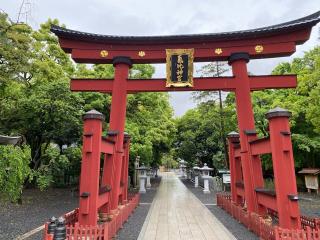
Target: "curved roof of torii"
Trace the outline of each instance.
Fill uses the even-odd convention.
[[[114,57],[121,56],[125,56],[130,58],[134,64],[153,63],[162,63],[166,62],[166,51],[169,49],[194,49],[194,62],[219,61],[226,61],[232,53],[239,52],[244,52],[248,53],[251,59],[266,58],[288,56],[296,51],[296,45],[302,44],[309,39],[312,27],[316,25],[320,20],[320,10],[318,12],[296,20],[266,27],[240,31],[200,34],[156,36],[121,36],[94,34],[72,30],[53,25],[50,30],[58,36],[60,45],[65,52],[70,53],[73,60],[79,63],[98,63],[107,64],[112,63]]]
[[[229,40],[241,40],[265,37],[276,35],[280,33],[288,33],[307,28],[310,28],[320,22],[320,11],[317,12],[302,18],[287,22],[275,25],[253,29],[247,30],[236,31],[215,33],[197,34],[175,35],[153,36],[128,36],[106,35],[87,33],[64,28],[52,24],[51,31],[59,37],[72,40],[87,41],[101,43],[126,44],[135,44],[158,43],[191,43],[207,41],[207,42],[211,42]],[[299,45],[301,42],[297,42]]]

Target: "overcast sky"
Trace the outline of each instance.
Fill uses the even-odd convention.
[[[49,18],[57,18],[69,28],[94,33],[124,35],[156,35],[202,33],[209,33],[248,29],[276,24],[302,17],[320,10],[320,0],[314,0],[190,0],[120,0],[24,0],[27,4],[23,12],[28,11],[28,23],[36,28]],[[312,48],[319,43],[319,24],[313,31],[310,40],[297,48],[297,52],[289,58],[282,58],[262,60],[254,60],[249,63],[249,71],[254,74],[269,74],[276,64],[282,61],[288,61],[294,57],[302,56],[303,52]],[[171,93],[171,102],[177,116],[181,116],[187,110],[197,105],[190,98],[191,94],[187,92]],[[12,20],[16,20],[22,0],[1,0],[0,9],[8,13]],[[165,77],[165,67],[157,65],[156,77]],[[197,65],[196,69],[201,67]]]

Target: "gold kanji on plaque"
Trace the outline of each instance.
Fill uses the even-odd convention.
[[[166,49],[166,77],[167,75],[166,87],[193,87],[193,67],[194,49]]]

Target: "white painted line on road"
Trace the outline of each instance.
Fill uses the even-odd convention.
[[[43,225],[30,231],[22,235],[17,237],[17,238],[14,239],[16,240],[22,240],[26,239],[35,234],[44,229],[45,226]]]
[[[218,205],[214,203],[212,204],[203,204],[206,206],[216,206]]]

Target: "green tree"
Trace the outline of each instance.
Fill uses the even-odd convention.
[[[41,26],[38,31],[32,31],[31,28],[24,24],[15,25],[1,15],[1,23],[11,24],[5,34],[1,34],[1,42],[4,46],[1,53],[2,61],[1,67],[6,70],[6,75],[3,75],[3,79],[1,87],[2,93],[0,99],[0,132],[7,135],[16,134],[24,135],[31,150],[31,156],[30,167],[34,170],[40,168],[47,150],[51,143],[57,144],[62,152],[62,146],[79,142],[81,134],[81,115],[83,112],[83,100],[79,95],[71,93],[69,89],[69,78],[75,73],[75,67],[70,58],[61,49],[58,44],[57,38],[50,32],[50,24],[59,24],[57,20],[50,20]],[[45,177],[45,175],[37,174],[34,171],[34,176]],[[10,54],[16,58],[9,58]]]
[[[293,114],[290,120],[295,161],[296,168],[307,167],[319,167],[318,161],[320,153],[319,143],[320,137],[319,118],[320,88],[319,79],[320,81],[320,47],[318,46],[306,53],[302,58],[295,58],[291,63],[287,62],[281,63],[273,70],[272,74],[297,74],[298,78],[298,86],[294,89],[267,90],[254,92],[253,97],[256,125],[261,135],[268,136],[267,127],[267,122],[264,115],[269,109],[279,106],[290,110]],[[270,168],[272,164],[266,164],[264,168]]]
[[[210,91],[194,92],[193,94],[193,98],[198,101],[200,102],[213,101],[218,101],[219,105],[219,111],[220,129],[219,131],[220,135],[220,139],[223,144],[223,148],[222,152],[224,156],[224,161],[225,167],[228,167],[229,163],[228,158],[228,152],[226,139],[225,122],[224,109],[222,96],[222,92],[223,91],[220,90],[216,91]],[[228,72],[229,70],[227,67],[226,63],[222,62],[212,62],[200,67],[202,68],[198,71],[201,75],[201,77],[219,77]]]
[[[169,97],[168,93],[140,93],[138,94],[133,94],[128,96],[127,111],[127,118],[126,127],[127,131],[132,137],[131,148],[130,153],[131,159],[135,159],[137,155],[140,156],[142,162],[149,165],[156,166],[161,165],[161,159],[164,153],[169,152],[174,134],[175,134],[175,127],[173,119],[173,110],[169,103]],[[154,73],[154,67],[147,65],[134,65],[130,73],[130,78],[151,78]]]
[[[29,76],[28,84],[20,85],[11,82],[12,85],[6,87],[7,96],[5,100],[0,103],[4,106],[0,122],[0,128],[3,133],[10,134],[14,133],[24,135],[31,148],[31,157],[32,155],[31,169],[37,169],[41,164],[41,157],[51,142],[57,143],[60,148],[65,144],[69,145],[78,141],[81,133],[81,116],[83,109],[81,104],[83,100],[77,95],[71,93],[69,89],[69,78],[74,72],[74,65],[69,58],[60,48],[56,37],[50,31],[50,27],[52,23],[59,24],[57,20],[51,20],[41,25],[40,29],[31,33],[32,39],[29,43],[29,47],[32,51],[32,55],[27,53],[29,64],[25,74]],[[15,94],[10,93],[9,90],[16,87]]]
[[[219,105],[214,101],[209,101],[199,105],[197,108],[190,110],[183,116],[179,119],[177,119],[177,131],[178,133],[174,144],[177,156],[187,161],[190,167],[196,163],[200,164],[207,163],[217,169],[220,168],[225,167],[224,148],[222,140],[221,142],[220,129],[220,112]],[[236,128],[233,115],[234,115],[234,111],[229,111],[229,108],[224,108],[226,131],[231,131]]]
[[[20,24],[14,23],[9,19],[7,14],[3,12],[0,12],[0,100],[3,95],[4,89],[9,81],[28,82],[32,76],[30,75],[29,70],[31,64],[30,62],[30,58],[32,55],[31,48],[32,36],[31,38],[32,29],[28,25],[24,24]]]

